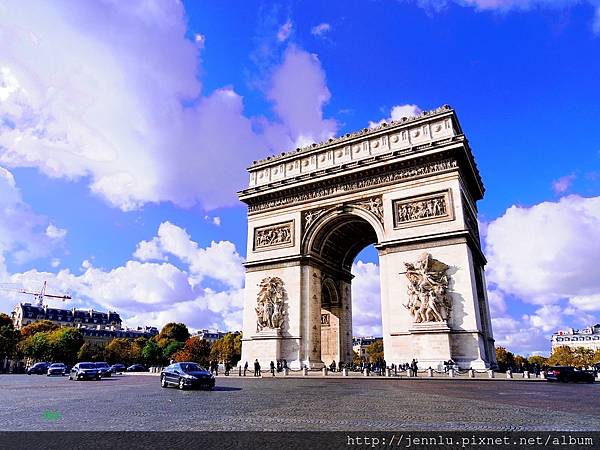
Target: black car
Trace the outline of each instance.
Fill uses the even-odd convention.
[[[134,364],[126,368],[127,372],[147,372],[150,370],[144,366],[140,364]]]
[[[47,374],[50,364],[46,362],[40,362],[36,363],[27,370],[27,374],[29,375],[34,374],[42,375]]]
[[[83,362],[75,364],[71,370],[69,374],[69,380],[80,380],[91,379],[100,380],[101,376],[100,371],[96,368],[95,363],[91,362]]]
[[[122,364],[113,364],[110,369],[112,373],[121,373],[126,371],[126,366]]]
[[[66,375],[66,366],[62,363],[54,363],[49,366],[49,367],[47,371],[47,376],[58,375],[62,376]]]
[[[95,362],[94,364],[97,369],[99,370],[101,377],[111,377],[112,374],[111,367],[107,362]]]
[[[160,380],[162,388],[165,388],[171,385],[179,387],[179,389],[194,388],[196,387],[210,390],[214,388],[215,384],[215,379],[212,374],[196,363],[192,362],[179,362],[166,367],[161,373]]]
[[[564,382],[581,382],[594,383],[595,379],[593,371],[577,370],[571,366],[555,366],[549,368],[546,373],[546,379],[551,382],[555,381]]]

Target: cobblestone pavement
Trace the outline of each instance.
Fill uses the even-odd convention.
[[[0,431],[23,430],[263,430],[267,431],[298,430],[496,430],[500,431],[575,430],[600,430],[600,384],[568,384],[537,382],[510,382],[498,380],[446,380],[365,378],[262,378],[218,377],[215,391],[180,391],[174,388],[162,389],[157,376],[125,375],[99,381],[74,382],[65,377],[14,375],[0,375]]]

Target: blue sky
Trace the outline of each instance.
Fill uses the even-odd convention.
[[[253,159],[365,127],[372,121],[451,104],[456,110],[476,157],[487,191],[478,208],[488,261],[488,281],[496,342],[523,353],[548,351],[548,335],[560,327],[580,327],[600,321],[600,129],[600,5],[597,1],[529,0],[381,1],[328,2],[128,2],[126,6],[108,2],[2,2],[0,12],[0,281],[34,289],[47,279],[51,290],[72,292],[74,306],[119,309],[130,325],[161,325],[170,320],[186,320],[192,328],[240,329],[246,232],[245,208],[234,198],[247,179],[244,169]],[[369,248],[357,258],[354,309],[375,313],[355,316],[356,334],[380,334],[376,253]],[[2,290],[0,309],[9,313],[18,297]]]

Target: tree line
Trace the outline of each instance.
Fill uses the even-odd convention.
[[[538,368],[543,369],[552,366],[573,366],[577,368],[584,368],[591,367],[596,364],[600,363],[600,349],[595,351],[581,347],[573,348],[566,346],[562,346],[554,349],[554,350],[549,358],[538,355],[534,355],[527,358],[518,354],[514,354],[503,347],[496,347],[496,357],[500,372],[510,369],[520,371],[533,369],[537,365]]]
[[[222,363],[228,362],[235,365],[241,357],[241,335],[229,333],[212,344],[198,336],[191,336],[186,325],[182,323],[168,323],[161,330],[159,334],[150,338],[140,337],[135,339],[115,338],[103,344],[93,344],[85,341],[82,332],[75,328],[61,327],[48,320],[37,321],[24,327],[20,330],[15,330],[12,321],[8,315],[0,313],[0,361],[6,357],[19,360],[26,358],[35,361],[62,362],[68,364],[73,364],[79,361],[105,361],[111,364],[120,363],[127,365],[138,363],[148,366],[165,366],[171,361],[193,361],[205,366],[211,361]]]

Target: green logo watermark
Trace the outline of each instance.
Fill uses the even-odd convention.
[[[60,420],[62,416],[60,411],[55,411],[45,410],[43,414],[43,418],[46,420],[51,421],[55,421]]]

